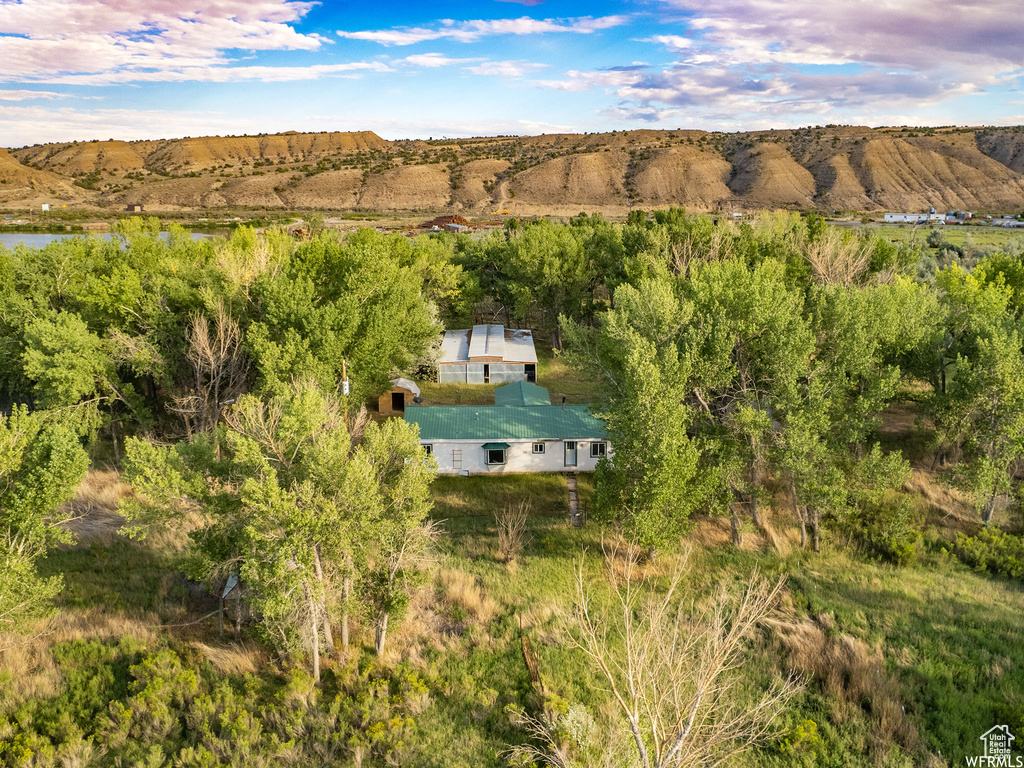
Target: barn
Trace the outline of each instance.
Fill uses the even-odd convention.
[[[485,324],[468,329],[450,330],[444,334],[438,366],[438,380],[442,383],[467,383],[471,384],[506,383],[519,381],[534,382],[536,378],[537,357],[531,330],[506,329],[503,325]]]

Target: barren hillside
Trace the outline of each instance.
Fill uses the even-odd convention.
[[[399,211],[456,211],[478,215],[498,208],[517,213],[576,213],[582,210],[621,214],[632,208],[677,205],[696,211],[774,208],[811,208],[853,211],[956,209],[998,213],[1024,210],[1024,128],[879,128],[835,126],[741,133],[644,130],[598,134],[563,134],[428,141],[385,141],[372,132],[304,133],[131,142],[115,141],[41,145],[0,152],[0,204],[21,205],[49,200],[114,209],[136,201],[152,211],[240,207]]]

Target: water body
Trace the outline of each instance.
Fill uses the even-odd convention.
[[[55,241],[75,237],[90,236],[109,240],[114,236],[110,233],[30,233],[2,232],[0,236],[0,245],[9,248],[21,244],[36,248],[42,248]],[[193,240],[203,240],[225,235],[228,233],[213,233],[192,231],[191,236]],[[161,232],[160,237],[166,241],[168,235],[166,232]]]

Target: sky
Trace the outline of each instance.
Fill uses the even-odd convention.
[[[846,0],[824,4],[818,0],[502,0],[421,3],[263,0],[0,0],[0,146],[111,138],[127,140],[302,131],[370,130],[387,139],[517,135],[652,128],[736,131],[821,125],[1014,125],[1024,123],[1024,11],[1017,0]]]

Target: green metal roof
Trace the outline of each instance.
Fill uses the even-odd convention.
[[[495,406],[539,406],[551,404],[548,390],[535,384],[521,381],[498,387],[495,391]]]
[[[405,421],[419,425],[420,440],[479,440],[483,441],[606,438],[603,421],[594,416],[585,405],[572,405],[560,406],[544,405],[523,407],[485,406],[407,406],[404,415]]]

